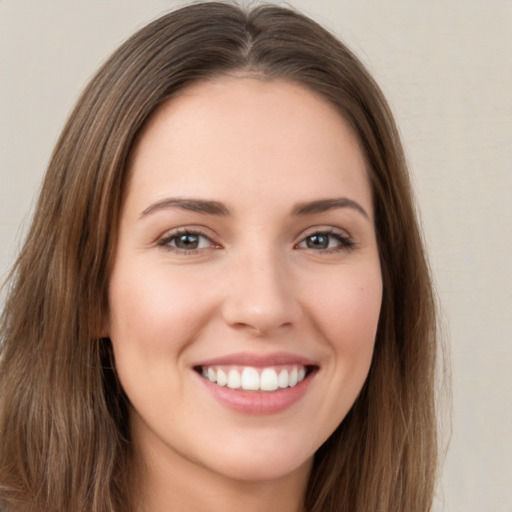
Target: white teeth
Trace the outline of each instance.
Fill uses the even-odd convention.
[[[217,374],[212,368],[208,368],[207,374],[207,378],[212,382],[216,382],[217,380]]]
[[[278,379],[276,371],[274,369],[266,368],[262,372],[260,386],[262,390],[267,391],[275,391],[278,387]]]
[[[284,388],[288,387],[289,383],[289,375],[287,370],[283,369],[280,373],[278,379],[278,384],[280,388]]]
[[[292,387],[296,385],[298,380],[298,372],[297,368],[293,368],[290,373],[289,378],[289,386]]]
[[[236,370],[233,369],[228,372],[227,387],[228,387],[232,389],[237,389],[241,387],[241,380],[240,373]]]
[[[274,391],[294,386],[303,381],[306,375],[306,370],[305,366],[291,365],[286,368],[278,369],[272,367],[257,369],[253,367],[235,368],[228,368],[204,367],[201,371],[202,376],[211,382],[221,386],[226,386],[232,389],[241,389],[251,391]]]
[[[260,390],[260,380],[258,372],[254,368],[250,367],[245,367],[242,373],[241,382],[243,390]]]
[[[223,371],[219,369],[217,372],[217,377],[216,381],[218,385],[223,386],[225,386],[227,383],[227,376],[224,371]]]

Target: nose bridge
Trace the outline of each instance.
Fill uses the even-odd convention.
[[[267,245],[256,247],[252,246],[249,250],[239,253],[233,263],[223,311],[225,321],[231,326],[248,329],[259,335],[267,334],[274,329],[289,325],[296,321],[299,308],[293,289],[293,280],[289,263],[285,255],[277,249]]]

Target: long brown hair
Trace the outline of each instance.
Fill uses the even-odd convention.
[[[190,5],[160,18],[136,33],[114,53],[88,85],[67,122],[50,162],[30,231],[13,270],[1,323],[0,402],[0,505],[9,510],[47,512],[109,512],[130,510],[126,479],[130,445],[126,401],[113,373],[109,340],[100,338],[102,322],[108,312],[107,290],[131,148],[146,121],[160,105],[191,83],[226,73],[245,72],[267,79],[285,79],[299,82],[329,100],[351,125],[365,155],[373,193],[376,225],[384,285],[383,301],[373,361],[366,383],[350,413],[316,454],[304,506],[309,512],[425,512],[431,509],[436,465],[436,427],[433,391],[436,344],[434,301],[402,148],[392,115],[377,85],[356,57],[332,35],[311,20],[291,10],[274,6],[261,6],[249,11],[229,4],[213,2]]]

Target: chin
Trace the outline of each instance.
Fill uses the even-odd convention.
[[[256,460],[239,460],[230,464],[223,463],[216,469],[218,474],[231,479],[247,483],[277,481],[293,475],[308,475],[311,467],[313,458],[312,455],[309,459],[300,461],[289,459],[279,460],[279,457],[269,456],[264,460],[260,459]]]
[[[234,443],[228,452],[215,454],[210,464],[203,463],[219,474],[232,479],[247,482],[261,482],[282,479],[296,473],[302,475],[308,474],[313,461],[314,451],[305,452],[303,446],[284,446],[282,442],[268,439],[267,443],[256,441],[247,448],[238,447]]]

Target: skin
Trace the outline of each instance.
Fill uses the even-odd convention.
[[[195,84],[160,108],[150,120],[133,151],[129,170],[131,176],[122,213],[116,255],[109,290],[110,312],[108,327],[120,381],[130,400],[137,491],[144,509],[155,511],[300,511],[314,453],[342,421],[361,389],[370,367],[381,302],[382,282],[373,218],[372,199],[364,158],[351,129],[331,105],[299,84],[283,81],[261,81],[254,78],[232,76]],[[240,352],[261,355],[284,352],[313,360],[316,370],[303,397],[284,410],[273,414],[248,414],[228,408],[205,389],[204,380],[193,368],[201,361]],[[175,198],[221,202],[221,211],[197,211],[197,204],[177,204]],[[197,247],[182,249],[175,231],[200,233]],[[314,208],[303,206],[320,200],[337,200]],[[326,245],[313,244],[315,232]]]

